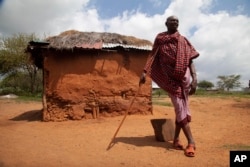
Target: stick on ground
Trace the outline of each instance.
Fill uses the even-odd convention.
[[[115,144],[114,139],[115,141],[116,136],[118,133],[123,123],[126,118],[126,117],[130,110],[134,102],[140,91],[141,85],[139,85],[138,89],[129,106],[129,107],[125,113],[125,114],[120,124],[117,129],[106,150],[107,150],[111,149],[114,145]]]

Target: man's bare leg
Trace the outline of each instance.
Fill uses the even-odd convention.
[[[182,127],[182,129],[188,141],[188,144],[193,144],[194,146],[195,142],[192,135],[190,125],[189,127],[189,123],[188,123]]]
[[[179,139],[179,135],[181,130],[181,126],[177,124],[176,124],[175,128],[175,132],[173,144],[174,148],[178,150],[183,150],[183,146],[180,142]]]
[[[188,141],[188,144],[186,148],[185,149],[184,154],[189,157],[194,157],[195,155],[195,150],[196,148],[194,140],[191,132],[191,129],[188,122],[186,125],[182,127],[184,133]]]
[[[181,127],[177,124],[176,123],[175,130],[174,141],[175,141],[179,140],[179,136],[181,129]]]

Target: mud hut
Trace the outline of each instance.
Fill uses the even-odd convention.
[[[27,50],[30,54],[34,64],[43,70],[43,121],[54,121],[75,120],[122,115],[126,112],[131,100],[138,90],[138,82],[147,58],[152,49],[152,43],[146,40],[140,39],[130,36],[126,36],[114,33],[82,32],[72,30],[61,33],[60,35],[47,38],[45,42],[39,42],[31,41],[27,47]],[[142,86],[138,95],[131,109],[129,114],[152,114],[151,93],[151,81],[148,77],[146,84]]]

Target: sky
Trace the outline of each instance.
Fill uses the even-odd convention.
[[[200,54],[200,56],[194,61],[196,68],[198,77],[198,81],[205,80],[216,84],[218,80],[217,76],[224,75],[241,75],[241,79],[242,87],[248,87],[248,82],[250,78],[250,39],[250,0],[51,0],[0,0],[0,37],[4,37],[19,33],[33,33],[42,38],[57,35],[66,30],[70,30],[118,33],[124,35],[131,35],[140,38],[149,40],[153,42],[156,35],[161,32],[166,31],[164,23],[167,17],[171,15],[176,15],[179,19],[179,31],[182,35],[186,36]]]

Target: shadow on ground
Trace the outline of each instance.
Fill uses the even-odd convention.
[[[172,149],[173,147],[172,148],[172,143],[170,142],[160,142],[155,139],[155,136],[143,136],[141,137],[119,137],[114,140],[115,143],[120,142],[133,145],[140,147],[149,146],[156,147],[160,147],[168,149]]]
[[[41,121],[42,119],[42,110],[30,110],[32,111],[28,111],[21,114],[17,116],[14,116],[16,117],[10,119],[10,120],[15,121]]]
[[[232,107],[241,108],[250,108],[250,102],[238,102],[240,103],[232,104]]]

